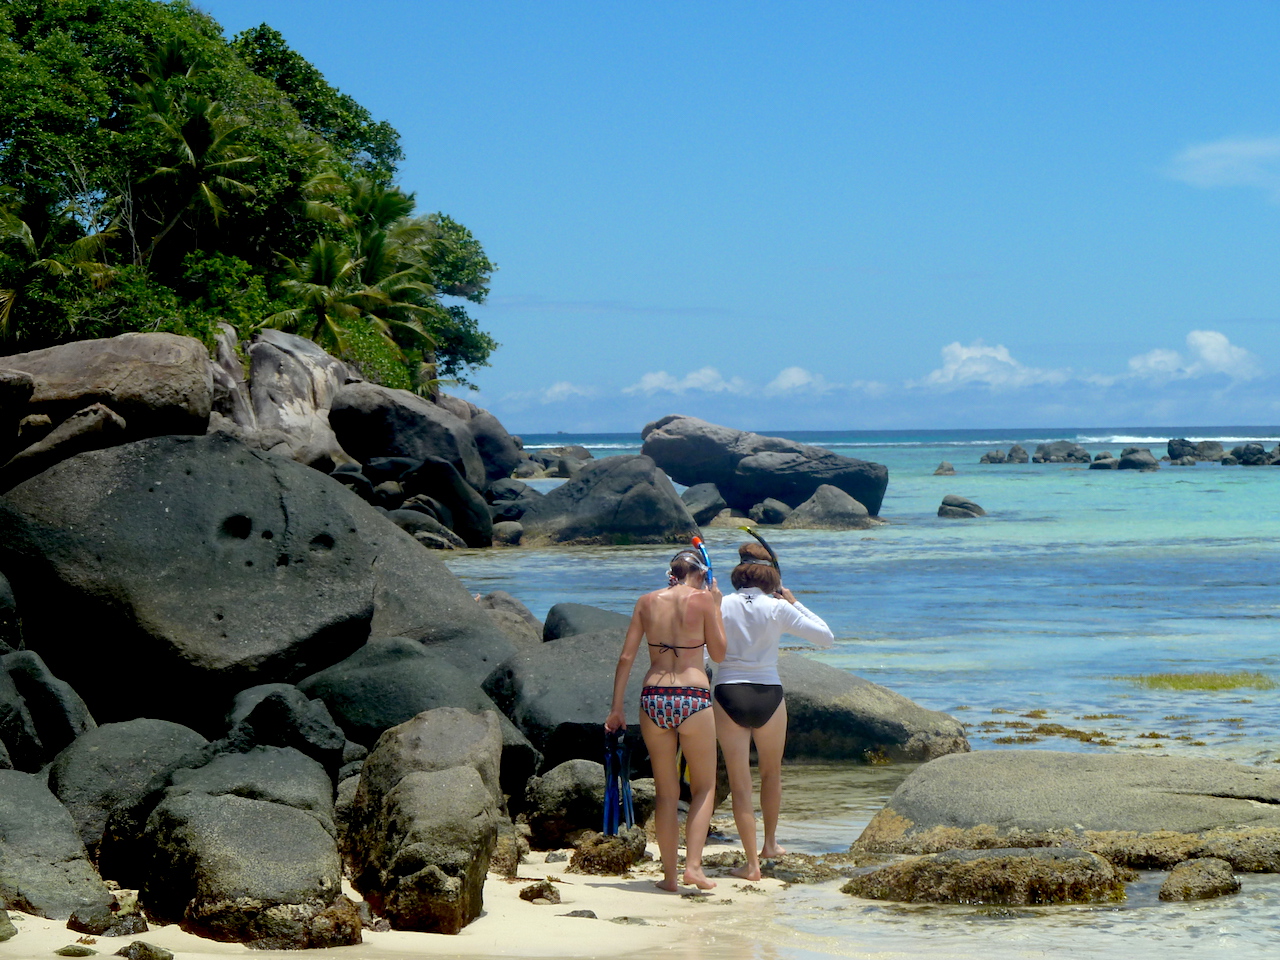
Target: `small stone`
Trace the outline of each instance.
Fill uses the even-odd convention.
[[[642,918],[622,916],[621,917],[611,918],[610,922],[625,925],[648,925],[648,922]]]
[[[142,941],[135,941],[120,949],[115,955],[127,958],[131,960],[174,960],[174,954],[167,949]]]
[[[1165,901],[1185,901],[1210,899],[1239,892],[1242,883],[1235,876],[1231,866],[1227,861],[1214,857],[1203,857],[1182,862],[1175,866],[1160,888],[1159,899]]]
[[[17,935],[18,931],[12,922],[6,910],[0,908],[0,943],[4,942]]]
[[[535,903],[552,904],[559,904],[561,899],[558,889],[550,882],[543,879],[524,888],[518,893],[521,899]]]
[[[545,858],[545,863],[553,863],[566,862],[569,858],[569,854],[564,851],[552,851],[547,854]]]
[[[954,476],[956,471],[954,467],[949,461],[942,461],[935,470],[933,475],[938,476]]]
[[[558,915],[560,916],[578,918],[599,919],[593,910],[586,909],[579,909]]]
[[[96,955],[99,952],[84,945],[76,944],[69,944],[54,951],[55,955],[67,957],[84,957]]]

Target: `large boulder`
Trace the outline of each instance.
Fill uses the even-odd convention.
[[[1149,472],[1159,470],[1159,464],[1148,448],[1132,447],[1127,447],[1122,452],[1118,465],[1119,470],[1137,470]]]
[[[264,329],[256,333],[248,349],[250,364],[249,392],[256,426],[255,445],[327,472],[338,464],[352,462],[352,458],[343,450],[329,422],[329,413],[334,397],[356,375],[345,363],[335,358],[309,339],[277,330]]]
[[[0,357],[0,368],[28,373],[35,385],[24,411],[29,414],[45,414],[56,424],[92,404],[102,403],[121,416],[127,425],[127,440],[169,434],[202,434],[207,428],[212,405],[213,371],[207,348],[196,339],[165,333],[128,333],[112,338],[72,342],[27,353]]]
[[[631,616],[580,603],[562,602],[551,606],[543,625],[542,640],[547,641],[588,633],[609,633],[616,634],[619,645],[630,623]]]
[[[522,602],[504,591],[498,590],[482,596],[478,601],[482,608],[486,610],[500,629],[510,638],[518,643],[537,643],[542,641],[544,625]]]
[[[179,771],[147,822],[144,840],[150,851],[150,863],[141,895],[150,915],[164,923],[180,923],[186,930],[215,940],[241,942],[261,949],[294,949],[337,946],[361,942],[360,925],[353,907],[341,897],[341,866],[335,838],[331,781],[320,765],[289,748],[259,747],[247,753],[224,754],[197,770]]]
[[[332,779],[336,780],[342,769],[347,741],[344,732],[334,721],[322,700],[310,698],[294,685],[274,683],[251,687],[237,694],[227,718],[229,730],[223,739],[227,746],[246,753],[254,746],[290,747],[321,764]]]
[[[344,449],[362,463],[380,457],[403,457],[419,462],[429,457],[438,457],[452,464],[475,489],[483,489],[487,483],[487,472],[475,440],[467,424],[444,408],[408,391],[389,388],[366,382],[356,382],[342,387],[334,397],[329,414],[330,423]]]
[[[1140,868],[1166,868],[1194,856],[1218,856],[1244,871],[1280,872],[1280,772],[1239,765],[1228,761],[1121,754],[1089,754],[1046,751],[992,751],[942,757],[920,767],[902,783],[854,844],[854,849],[899,853],[930,853],[955,848],[979,849],[1000,846],[1068,846],[1091,850],[1117,863]]]
[[[69,416],[41,438],[21,450],[0,467],[0,492],[39,473],[56,463],[78,453],[110,446],[123,441],[126,431],[126,424],[122,418],[103,404],[95,403]]]
[[[705,526],[728,506],[714,483],[700,483],[689,487],[681,493],[681,498],[696,523],[700,526]]]
[[[0,562],[24,611],[24,633],[28,647],[58,661],[64,679],[84,695],[98,721],[130,720],[140,711],[116,690],[138,688],[138,671],[147,670],[147,713],[217,735],[228,700],[239,689],[267,682],[290,682],[343,659],[372,636],[401,636],[444,645],[454,663],[482,679],[514,649],[458,580],[421,546],[348,490],[298,463],[248,448],[224,435],[156,438],[73,457],[11,490],[0,502]]]
[[[1167,452],[1171,461],[1177,461],[1189,457],[1193,458],[1197,461],[1221,461],[1224,454],[1224,449],[1219,441],[1211,440],[1204,440],[1195,442],[1182,438],[1177,438],[1168,440],[1167,447]]]
[[[569,760],[528,782],[526,797],[526,818],[530,831],[530,845],[536,849],[559,849],[573,845],[584,833],[602,829],[606,786],[605,769],[599,762],[583,759]],[[655,799],[652,780],[632,781],[633,808],[636,824],[644,824],[653,811]]]
[[[78,910],[93,909],[110,902],[112,897],[92,866],[70,815],[38,776],[11,770],[0,771],[0,906],[54,919],[65,919]]]
[[[110,814],[121,804],[133,804],[141,800],[152,780],[170,774],[207,743],[204,737],[182,725],[160,720],[137,719],[101,726],[82,735],[58,754],[48,771],[48,786],[70,813],[89,855],[95,857]]]
[[[812,496],[797,507],[782,522],[783,527],[792,528],[850,530],[865,529],[877,525],[878,521],[871,519],[866,507],[840,488],[827,484],[819,486]]]
[[[0,757],[7,757],[9,762],[0,764],[33,773],[39,770],[80,735],[94,728],[96,724],[85,703],[69,684],[51,673],[41,657],[32,650],[19,650],[0,656]]]
[[[944,497],[938,509],[937,515],[942,518],[966,519],[986,516],[986,511],[976,503],[959,495],[949,494]]]
[[[372,748],[384,731],[408,721],[424,711],[447,707],[498,713],[498,709],[478,683],[435,650],[405,637],[373,640],[341,662],[298,682],[301,691],[324,702],[349,739]],[[523,792],[523,782],[537,769],[541,757],[526,737],[504,716],[498,717],[503,740],[501,780],[506,793]]]
[[[517,466],[528,457],[514,439],[491,413],[481,410],[467,422],[485,467],[488,482],[510,477]]]
[[[527,506],[521,519],[525,541],[584,543],[686,543],[700,531],[666,474],[648,457],[622,455],[591,461],[578,475]]]
[[[788,724],[786,755],[789,759],[811,759],[876,761],[887,759],[918,762],[970,749],[962,725],[948,714],[924,708],[887,688],[800,654],[783,652],[777,664],[786,697]]]
[[[456,469],[454,464],[440,457],[428,456],[418,465],[400,476],[399,482],[406,497],[427,496],[443,506],[448,513],[448,518],[440,517],[442,521],[470,547],[489,547],[492,541],[492,517],[487,503],[477,489]]]
[[[872,516],[878,514],[888,482],[888,470],[882,465],[841,456],[822,448],[722,427],[696,418],[673,415],[647,425],[642,432],[642,451],[679,483],[688,486],[713,482],[730,507],[744,511],[771,496],[794,508],[812,496],[820,485],[829,484],[839,488],[864,505]]]
[[[426,712],[385,732],[364,764],[343,843],[355,887],[395,928],[455,934],[480,915],[483,905],[483,884],[499,833],[501,796],[498,776],[501,739],[498,717],[492,712],[474,714],[454,707]]]

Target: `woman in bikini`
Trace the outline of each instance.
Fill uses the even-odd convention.
[[[716,670],[714,716],[730,784],[734,818],[748,863],[731,871],[735,876],[752,881],[761,879],[759,860],[787,852],[777,844],[776,831],[781,802],[781,764],[786,740],[787,714],[777,667],[779,639],[783,633],[799,636],[821,647],[831,647],[835,638],[826,623],[798,602],[790,591],[782,585],[776,562],[762,545],[750,542],[739,547],[740,564],[730,574],[735,593],[723,598],[722,611],[727,643],[727,654]],[[764,833],[764,844],[757,855],[755,818],[749,753],[754,739],[757,754]]]
[[[642,692],[639,723],[651,761],[655,783],[657,839],[665,878],[655,885],[667,891],[677,892],[678,803],[680,790],[677,749],[684,751],[692,794],[686,823],[686,863],[682,882],[705,890],[716,886],[702,871],[702,852],[713,811],[717,760],[715,725],[703,652],[718,663],[725,654],[725,637],[720,610],[722,595],[713,579],[708,591],[704,583],[706,569],[697,551],[682,551],[671,560],[668,587],[638,598],[616,669],[611,710],[604,726],[611,733],[626,726],[623,704],[629,676],[642,640],[648,641],[649,663]]]

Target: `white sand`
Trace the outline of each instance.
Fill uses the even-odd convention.
[[[683,895],[658,890],[652,883],[662,875],[656,862],[639,864],[628,877],[600,877],[564,873],[567,862],[545,864],[545,854],[535,853],[520,868],[517,880],[507,880],[491,873],[485,885],[483,915],[457,935],[364,931],[364,944],[323,951],[322,955],[353,960],[390,960],[394,958],[502,958],[507,957],[620,958],[688,953],[702,960],[729,960],[751,955],[748,929],[758,930],[772,914],[771,897],[783,884],[767,878],[750,884],[716,869],[707,872],[719,885],[707,894],[696,895],[693,887],[682,887]],[[136,939],[171,949],[179,960],[213,960],[230,956],[293,957],[321,955],[320,951],[301,952],[252,951],[240,944],[223,944],[195,937],[174,926],[154,927],[145,934],[116,938],[99,938],[90,946],[106,957]],[[0,946],[0,960],[20,960],[51,955],[54,950],[77,941],[81,935],[67,929],[64,921],[53,921],[9,911],[19,934]],[[520,899],[519,891],[535,880],[552,879],[562,897],[559,905],[535,904]],[[572,910],[592,910],[598,919],[562,916]],[[742,925],[740,934],[731,928]]]

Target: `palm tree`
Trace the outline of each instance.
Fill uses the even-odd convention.
[[[358,273],[361,263],[345,245],[321,237],[313,246],[301,263],[284,257],[289,277],[281,282],[281,288],[300,303],[298,307],[276,313],[266,319],[263,325],[280,328],[306,336],[339,357],[351,350],[349,326],[352,320],[365,316],[372,309],[385,304],[386,296],[376,289],[360,283]]]

